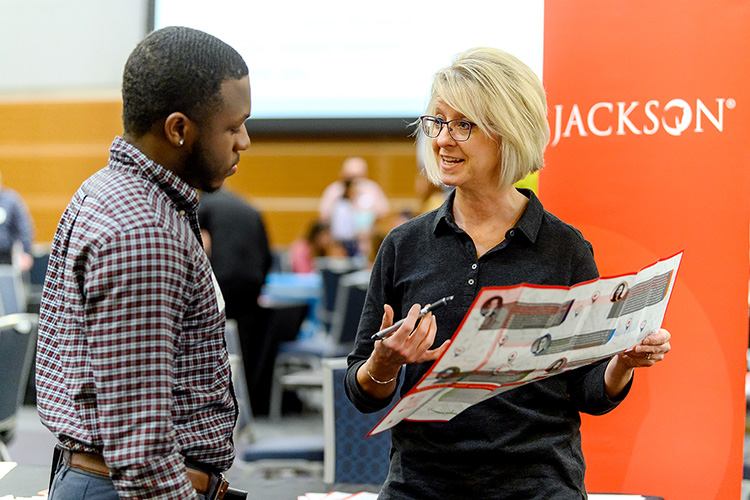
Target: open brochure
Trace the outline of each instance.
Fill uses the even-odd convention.
[[[649,334],[660,329],[674,284],[682,252],[630,274],[599,279],[567,287],[555,287],[523,284],[511,287],[486,287],[481,290],[455,333],[447,350],[424,376],[394,407],[369,434],[375,434],[390,428],[403,420],[420,421],[447,421],[469,407],[504,391],[598,361],[633,348]]]

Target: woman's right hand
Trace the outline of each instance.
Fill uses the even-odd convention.
[[[397,378],[399,371],[404,364],[425,362],[438,359],[449,345],[448,339],[439,348],[431,349],[434,342],[437,329],[437,323],[435,317],[430,312],[419,320],[419,314],[422,307],[418,304],[414,304],[409,311],[402,325],[390,336],[383,340],[377,340],[369,359],[358,369],[357,378],[363,389],[374,397],[383,398],[390,396],[397,386]],[[380,329],[387,328],[393,324],[393,308],[386,303]]]

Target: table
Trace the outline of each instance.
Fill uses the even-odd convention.
[[[269,273],[261,292],[260,301],[281,302],[294,302],[303,301],[307,303],[309,307],[308,316],[299,333],[299,337],[303,339],[313,337],[320,327],[318,313],[320,305],[322,289],[322,279],[320,273]]]
[[[39,492],[48,488],[50,473],[50,466],[28,465],[17,465],[6,475],[0,479],[0,496],[11,495],[22,497],[30,497],[34,496]]]

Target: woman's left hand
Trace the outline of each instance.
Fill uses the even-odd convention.
[[[667,330],[661,328],[658,332],[647,335],[641,342],[632,349],[621,353],[611,358],[608,364],[605,374],[605,387],[607,394],[611,397],[615,397],[621,393],[632,378],[634,369],[642,367],[649,367],[664,359],[665,355],[671,350],[670,340],[671,336]]]
[[[620,361],[632,368],[645,367],[649,367],[664,359],[665,355],[671,350],[670,340],[671,336],[669,332],[661,328],[658,332],[647,335],[641,342],[632,349],[618,355]]]

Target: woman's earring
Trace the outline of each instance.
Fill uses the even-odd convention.
[[[180,138],[179,142],[179,146],[182,146],[184,143],[184,138]]]

